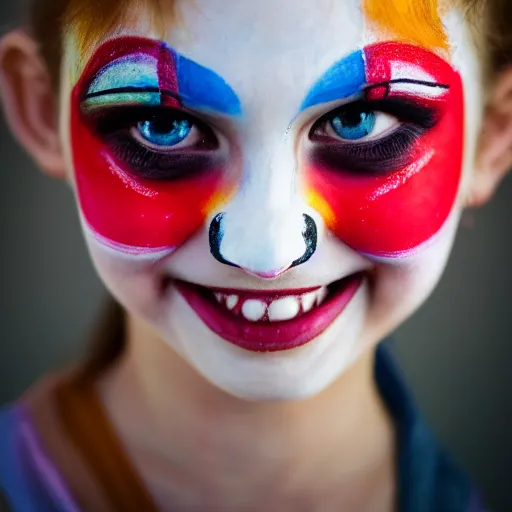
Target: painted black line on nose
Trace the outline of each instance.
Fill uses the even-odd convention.
[[[231,262],[225,259],[222,255],[220,251],[221,244],[223,235],[222,221],[224,217],[224,213],[220,213],[213,219],[210,225],[209,233],[209,237],[210,251],[214,258],[221,263],[234,267],[239,267]]]
[[[307,214],[303,214],[304,219],[305,223],[305,227],[303,231],[303,236],[306,246],[306,250],[304,254],[300,258],[296,260],[292,263],[291,268],[296,267],[308,261],[312,257],[315,252],[317,248],[318,240],[318,233],[316,224],[313,218]]]

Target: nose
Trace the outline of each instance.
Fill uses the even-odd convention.
[[[318,230],[314,219],[307,214],[298,215],[294,212],[287,211],[273,212],[272,219],[267,215],[262,215],[255,211],[250,219],[240,220],[225,213],[219,213],[211,222],[209,231],[210,251],[214,258],[222,264],[240,268],[249,273],[265,279],[271,279],[279,276],[290,269],[306,263],[316,251],[318,242]]]

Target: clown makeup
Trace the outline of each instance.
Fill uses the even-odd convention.
[[[429,296],[445,265],[456,230],[464,179],[477,131],[477,66],[461,67],[460,62],[476,63],[468,33],[426,18],[412,36],[403,22],[395,31],[376,3],[345,2],[284,0],[278,4],[269,0],[257,4],[199,1],[199,7],[179,2],[181,24],[170,28],[165,42],[148,36],[140,26],[127,26],[97,46],[78,81],[64,84],[71,97],[65,122],[71,122],[70,156],[82,219],[92,257],[105,283],[134,319],[145,324],[210,381],[231,394],[254,399],[295,399],[318,393],[342,374],[352,362],[409,316]],[[77,49],[69,43],[68,62],[77,61]],[[247,37],[245,26],[261,27]],[[452,53],[448,41],[460,50]]]
[[[172,250],[179,246],[200,228],[210,210],[220,203],[230,192],[229,180],[222,176],[228,156],[226,150],[208,125],[184,109],[193,108],[229,116],[240,114],[240,104],[234,92],[218,75],[176,53],[164,43],[146,39],[125,37],[109,41],[99,49],[85,70],[73,93],[72,133],[78,191],[84,215],[89,228],[102,242],[124,252],[135,253]]]
[[[463,97],[460,76],[450,65],[430,51],[402,43],[385,43],[372,45],[344,59],[332,67],[313,88],[306,99],[303,108],[342,99],[348,102],[319,119],[311,129],[304,160],[308,160],[306,173],[311,205],[315,208],[318,197],[328,208],[324,215],[329,226],[340,239],[358,251],[373,256],[404,257],[434,236],[446,222],[457,196],[462,167],[463,143]]]

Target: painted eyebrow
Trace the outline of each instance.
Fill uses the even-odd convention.
[[[449,89],[449,85],[440,83],[433,81],[427,81],[415,79],[399,78],[369,85],[367,82],[366,69],[366,64],[364,54],[364,50],[359,50],[340,60],[330,67],[311,88],[301,106],[299,111],[321,104],[350,97],[361,92],[368,92],[380,88],[386,88],[385,97],[389,92],[390,86],[394,84],[404,84],[417,85],[434,88]]]
[[[361,50],[355,52],[340,60],[330,67],[317,81],[312,87],[308,93],[300,108],[301,111],[314,106],[336,100],[347,98],[361,91],[363,87],[367,82],[364,54]]]
[[[222,77],[213,71],[179,54],[163,43],[159,54],[148,68],[155,67],[147,78],[148,86],[141,82],[140,77],[133,75],[139,65],[142,71],[148,71],[147,54],[136,52],[127,55],[113,61],[102,68],[83,97],[84,102],[98,98],[117,95],[150,94],[159,94],[161,98],[161,104],[165,104],[165,99],[173,99],[174,106],[184,106],[194,109],[210,110],[226,115],[241,115],[241,105],[237,95]],[[103,88],[91,91],[97,81],[106,83],[102,84]],[[123,66],[126,70],[126,85],[123,85]],[[138,85],[129,85],[130,81],[135,81]],[[109,80],[113,83],[113,87],[108,87]],[[109,77],[110,72],[113,76]]]

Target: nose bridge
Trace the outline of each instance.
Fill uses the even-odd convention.
[[[225,210],[216,217],[212,223],[210,234],[212,253],[219,261],[236,266],[263,277],[276,277],[293,266],[309,259],[316,246],[316,227],[313,220],[304,213],[305,207],[303,200],[298,193],[296,178],[295,163],[292,151],[287,151],[275,144],[270,151],[268,145],[264,151],[254,151],[255,157],[247,161],[241,185],[237,194]]]
[[[287,205],[297,201],[296,168],[296,161],[291,138],[286,135],[279,137],[274,134],[262,134],[261,137],[254,137],[252,147],[246,147],[246,159],[243,171],[243,177],[240,191],[246,202],[257,204],[269,210],[283,208]]]

